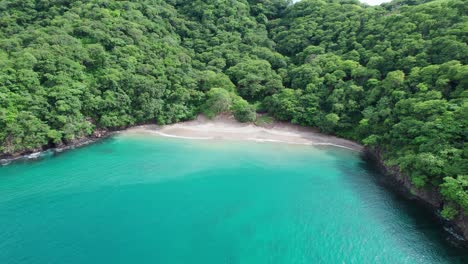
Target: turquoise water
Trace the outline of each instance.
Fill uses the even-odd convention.
[[[306,146],[246,142],[189,140],[122,135],[82,148],[32,162],[17,163],[0,167],[0,264],[25,263],[239,263],[454,263],[466,261],[466,253],[447,247],[440,229],[425,211],[393,195],[377,184],[377,175],[371,171],[355,152],[333,148],[318,149]]]

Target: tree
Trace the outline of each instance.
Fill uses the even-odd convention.
[[[248,100],[257,100],[262,99],[266,96],[271,95],[279,91],[283,88],[281,77],[277,73],[272,70],[269,62],[264,60],[247,60],[236,65],[228,69],[227,73],[236,84],[239,95]]]
[[[331,113],[324,115],[318,122],[318,126],[319,126],[321,130],[327,133],[333,132],[336,126],[337,128],[338,123],[340,120],[339,116],[337,114],[333,113]]]
[[[467,191],[468,185],[468,175],[460,175],[456,178],[450,177],[444,177],[444,182],[441,186],[441,193],[446,200],[455,203],[459,205],[463,208],[464,212],[468,212],[468,195]]]
[[[238,96],[234,96],[233,103],[231,109],[235,118],[240,122],[252,122],[256,120],[256,115],[255,108],[251,105],[245,100]]]
[[[204,91],[208,91],[213,88],[222,88],[230,92],[234,92],[235,88],[235,86],[229,78],[228,76],[223,73],[218,73],[211,71],[203,71],[200,75],[199,84],[200,90]]]
[[[232,100],[230,95],[228,91],[221,88],[212,88],[207,94],[207,99],[205,103],[202,107],[202,111],[208,118],[212,118],[221,113],[226,112],[229,110],[232,104]]]

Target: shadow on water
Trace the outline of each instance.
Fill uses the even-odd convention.
[[[359,160],[356,168],[356,164],[337,164],[337,167],[348,177],[344,177],[345,183],[364,201],[373,201],[376,208],[375,216],[388,224],[388,219],[382,219],[386,217],[395,217],[395,214],[400,214],[406,216],[407,220],[402,224],[406,226],[397,226],[398,231],[405,232],[409,228],[413,229],[417,239],[425,239],[431,243],[431,250],[455,263],[468,263],[468,249],[460,247],[454,244],[453,238],[444,228],[440,220],[430,209],[419,201],[409,198],[396,184],[383,174],[377,164],[363,157],[358,157]],[[389,211],[383,213],[378,211],[384,209],[376,207],[383,207],[393,212],[393,216]]]

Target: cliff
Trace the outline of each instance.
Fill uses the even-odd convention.
[[[451,242],[457,246],[468,247],[468,215],[461,211],[456,218],[452,220],[448,220],[442,217],[440,213],[444,204],[444,201],[437,187],[416,188],[412,183],[409,177],[401,172],[398,166],[387,166],[384,162],[382,154],[382,150],[373,148],[365,147],[363,154],[366,160],[370,160],[376,164],[381,173],[387,176],[385,183],[392,185],[393,189],[411,200],[416,200],[421,204],[427,208],[437,217],[444,228],[449,234]]]

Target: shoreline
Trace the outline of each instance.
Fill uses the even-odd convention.
[[[74,140],[69,143],[54,147],[45,147],[41,149],[37,149],[26,151],[19,153],[8,155],[0,155],[0,166],[10,165],[13,162],[29,160],[35,160],[47,155],[48,153],[53,154],[61,153],[73,149],[78,148],[89,145],[98,141],[109,137],[117,133],[114,131],[107,131],[99,130],[99,135],[95,134]]]
[[[284,122],[275,122],[267,127],[259,126],[252,123],[241,123],[235,120],[232,116],[222,115],[210,120],[200,115],[197,119],[163,126],[153,124],[139,125],[118,130],[96,130],[93,134],[56,147],[45,146],[41,149],[37,149],[11,155],[0,155],[0,166],[9,164],[16,161],[35,160],[50,154],[60,153],[94,143],[114,135],[145,135],[175,138],[199,140],[234,140],[317,146],[326,146],[342,148],[360,153],[364,159],[368,159],[374,162],[382,174],[387,176],[387,185],[391,186],[392,191],[413,200],[419,201],[421,205],[429,209],[439,221],[447,233],[451,235],[453,245],[460,247],[468,247],[468,218],[461,215],[458,219],[450,220],[443,220],[438,212],[442,206],[442,201],[436,190],[421,190],[415,191],[408,177],[400,173],[398,167],[389,167],[385,165],[380,150],[370,149],[356,142],[321,133],[317,129],[304,127]]]
[[[382,154],[382,150],[377,148],[371,148],[365,147],[362,157],[373,164],[382,175],[384,175],[382,184],[389,187],[391,191],[398,194],[406,199],[416,201],[420,206],[424,207],[431,212],[434,218],[443,228],[447,235],[447,239],[453,246],[461,248],[468,248],[468,215],[465,215],[464,212],[460,212],[458,216],[450,220],[443,218],[440,213],[443,208],[444,200],[437,188],[432,187],[417,189],[413,184],[408,176],[402,173],[398,166],[389,166],[385,164]]]
[[[143,134],[147,133],[163,137],[200,140],[234,140],[277,143],[316,146],[326,146],[342,148],[363,153],[364,147],[356,142],[321,133],[316,129],[308,127],[303,127],[285,122],[275,122],[267,127],[259,126],[252,123],[241,123],[235,120],[232,116],[226,115],[220,115],[212,119],[199,115],[195,120],[185,121],[168,125],[162,125],[151,124],[131,126],[127,128],[112,130],[96,129],[93,134],[58,146],[46,146],[39,148],[12,154],[0,154],[0,166],[8,165],[13,162],[25,160],[34,160],[42,157],[48,153],[60,153],[73,149],[88,145],[117,134]]]
[[[287,123],[277,122],[268,127],[264,127],[249,123],[241,123],[228,116],[222,115],[210,120],[201,116],[194,120],[164,126],[150,125],[145,125],[133,127],[120,132],[122,134],[150,134],[165,137],[201,140],[234,140],[291,144],[317,146],[326,146],[337,147],[359,152],[363,151],[364,147],[356,142],[320,133],[316,129],[302,127]]]

